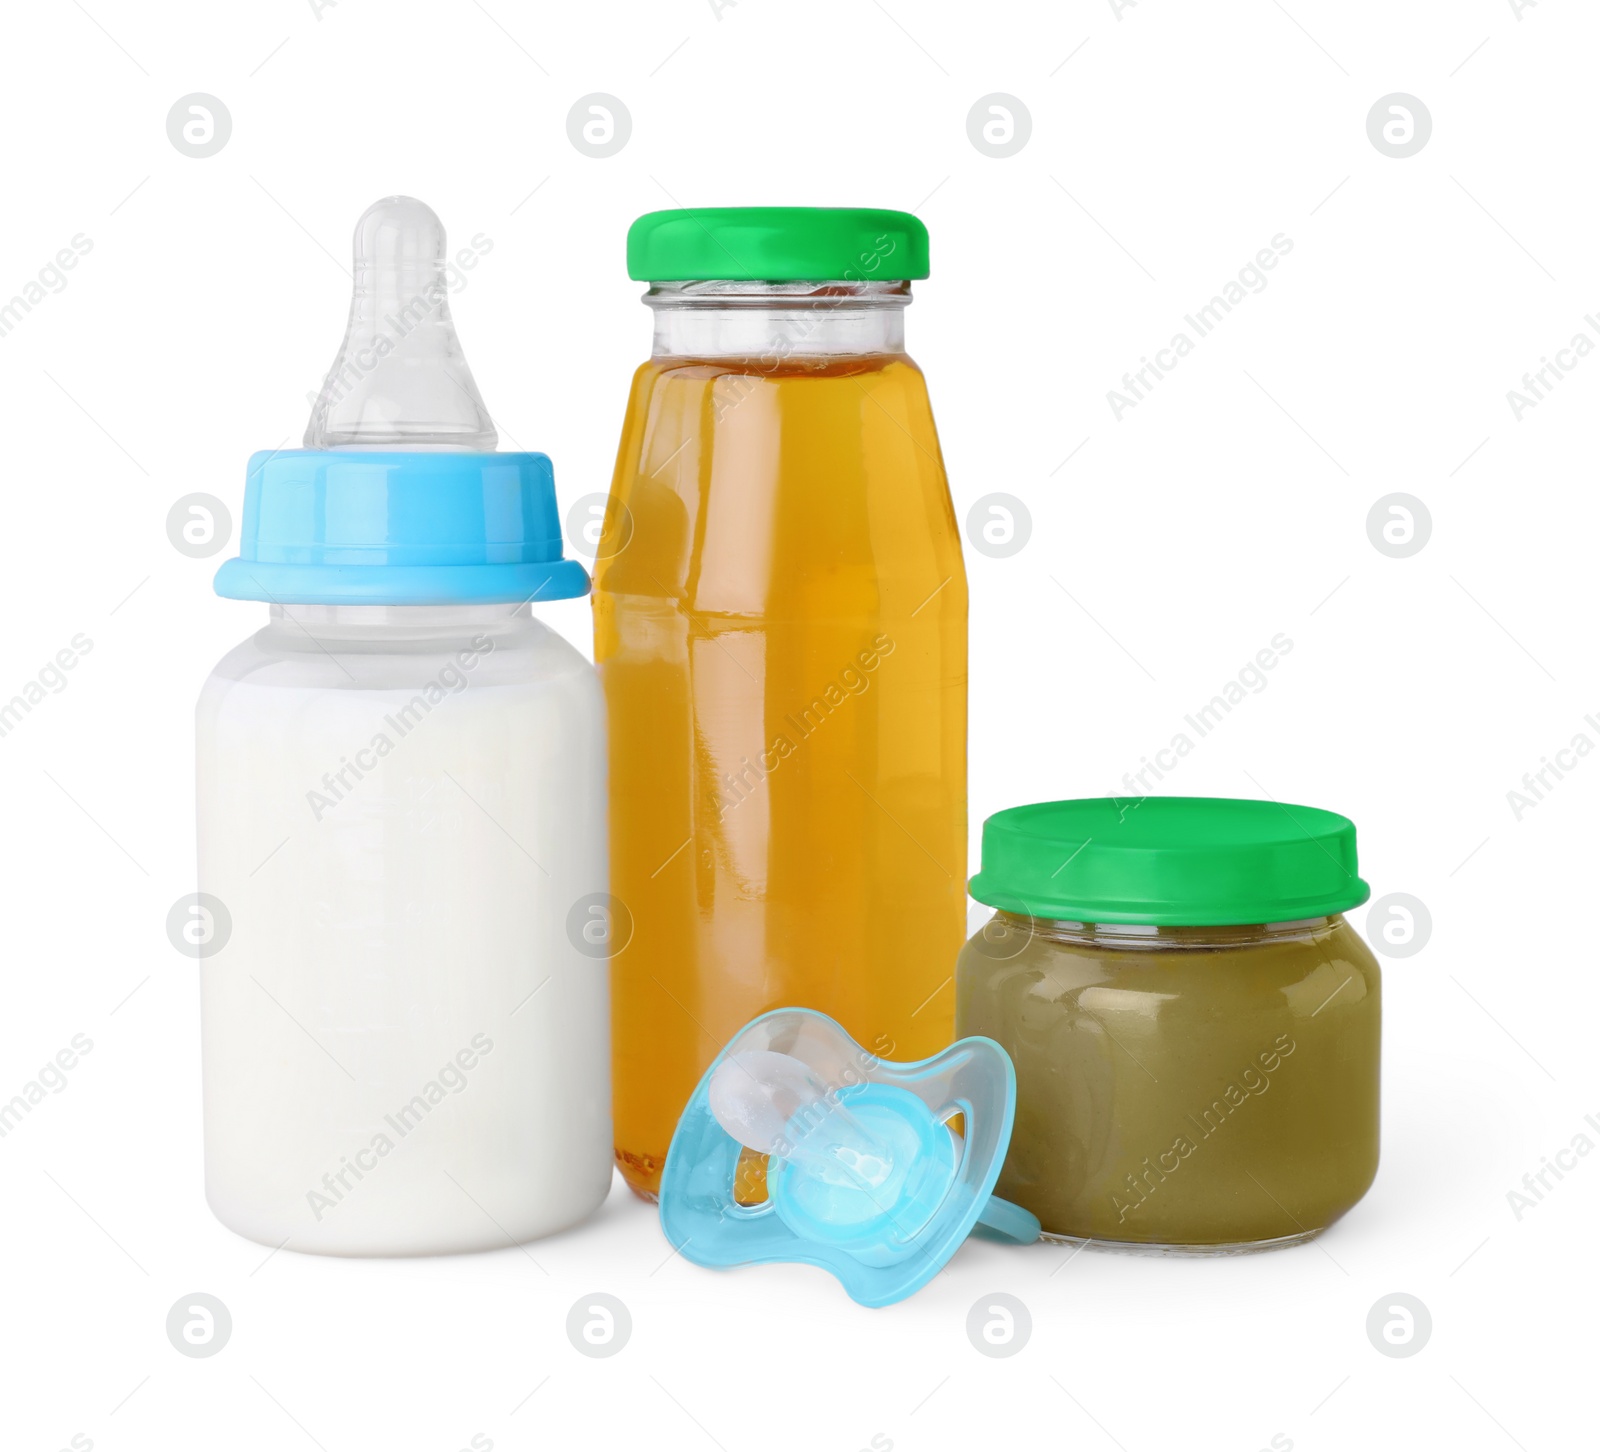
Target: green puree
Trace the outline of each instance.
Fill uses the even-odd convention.
[[[1015,1128],[997,1193],[1033,1211],[1048,1234],[1198,1250],[1301,1237],[1320,1231],[1359,1200],[1375,1177],[1379,1146],[1380,985],[1378,963],[1339,913],[1268,926],[1202,928],[1053,921],[1002,911],[962,949],[957,969],[957,1034],[990,1036],[1012,1055],[1019,1087]]]

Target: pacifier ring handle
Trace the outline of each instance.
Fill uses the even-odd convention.
[[[996,1195],[990,1195],[978,1217],[977,1228],[988,1233],[988,1237],[1019,1245],[1028,1245],[1037,1241],[1041,1233],[1041,1223],[1032,1213],[1017,1205]]]

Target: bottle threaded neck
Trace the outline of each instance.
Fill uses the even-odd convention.
[[[773,365],[797,357],[835,358],[857,355],[899,354],[904,352],[904,309],[911,301],[911,285],[907,281],[855,282],[838,280],[805,282],[704,281],[654,284],[643,298],[655,314],[653,354],[658,357],[748,359]]]

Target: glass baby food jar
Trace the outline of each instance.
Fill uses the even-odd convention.
[[[654,352],[635,375],[595,570],[595,658],[608,703],[612,891],[633,926],[613,961],[616,1158],[631,1188],[653,1196],[679,1114],[719,1047],[761,1012],[797,1003],[829,1014],[878,1055],[919,1060],[949,1044],[954,1005],[948,970],[965,933],[967,593],[959,536],[924,377],[904,348],[911,280],[928,276],[927,229],[909,213],[841,208],[733,208],[649,213],[629,230],[628,264],[654,314]]]
[[[984,822],[982,867],[970,892],[997,913],[962,949],[957,968],[957,1033],[993,1037],[1014,1059],[1018,1092],[1015,1130],[996,1192],[1037,1214],[1047,1236],[1152,1252],[1211,1253],[1260,1249],[1308,1240],[1357,1203],[1375,1178],[1379,1145],[1380,973],[1375,957],[1342,915],[1369,896],[1357,870],[1355,827],[1342,816],[1308,807],[1226,799],[1151,797],[1050,802],[1002,811]]]

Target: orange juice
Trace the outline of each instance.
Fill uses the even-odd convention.
[[[608,708],[612,893],[632,919],[631,938],[619,931],[612,963],[616,1158],[634,1190],[653,1196],[679,1112],[717,1050],[752,1017],[781,1006],[809,1006],[833,1016],[863,1045],[899,1060],[923,1058],[951,1040],[954,960],[964,937],[967,591],[958,533],[923,375],[897,344],[900,301],[882,330],[850,309],[801,316],[799,347],[747,356],[676,354],[671,336],[635,375],[595,577],[596,655]],[[850,352],[851,337],[891,346]]]

